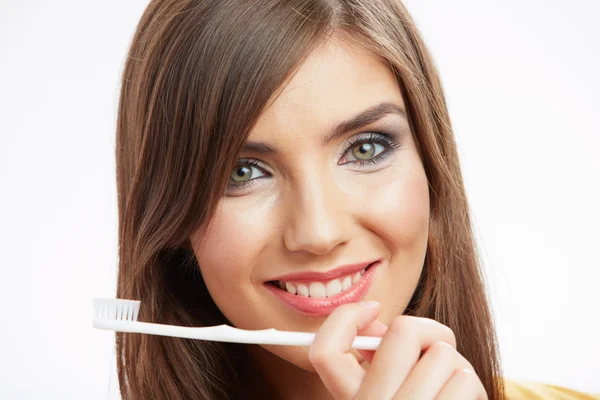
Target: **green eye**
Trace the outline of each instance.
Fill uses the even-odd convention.
[[[252,169],[246,166],[242,166],[244,167],[239,167],[233,170],[230,179],[235,182],[243,182],[251,179],[252,173]]]
[[[233,168],[230,177],[230,185],[234,186],[240,184],[244,184],[249,182],[257,178],[260,178],[266,175],[264,171],[259,167],[254,164],[252,160],[250,160]]]
[[[373,143],[363,143],[354,147],[352,152],[353,152],[354,157],[359,160],[367,160],[371,158],[375,155],[376,151],[375,146]]]
[[[373,159],[386,150],[385,146],[374,141],[363,141],[365,142],[358,143],[349,149],[351,154],[351,158],[358,162],[368,161]],[[353,161],[352,159],[347,161]]]
[[[393,154],[400,145],[396,135],[378,132],[369,132],[349,138],[338,162],[339,165],[353,165],[358,168],[369,167],[377,164]]]

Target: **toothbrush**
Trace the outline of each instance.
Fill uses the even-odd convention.
[[[222,325],[207,327],[186,327],[137,321],[141,301],[133,300],[98,298],[93,298],[95,317],[92,325],[98,329],[176,337],[202,340],[253,344],[276,345],[310,346],[315,338],[315,333],[305,332],[285,331],[273,329],[255,330],[245,330],[226,325]],[[355,349],[376,350],[381,341],[381,337],[357,336],[354,340],[351,347]]]

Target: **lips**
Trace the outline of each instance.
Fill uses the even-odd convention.
[[[278,276],[271,280],[273,281],[296,282],[294,281],[303,282],[309,282],[313,281],[318,282],[323,282],[346,275],[352,274],[360,271],[373,264],[379,260],[374,260],[372,261],[342,266],[330,271],[324,272],[316,272],[306,271]]]
[[[376,262],[355,264],[341,267],[326,273],[311,273],[307,272],[285,275],[267,283],[266,287],[277,299],[301,314],[315,317],[328,315],[336,308],[343,304],[360,301],[368,290],[381,260],[374,261]],[[322,287],[336,286],[335,281],[342,277],[360,273],[365,268],[364,272],[355,282],[354,279],[349,287],[346,282],[346,288],[340,292],[338,287],[333,296],[327,296]],[[287,286],[282,289],[279,284],[286,281]],[[312,296],[313,289],[317,296]]]

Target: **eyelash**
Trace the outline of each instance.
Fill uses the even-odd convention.
[[[370,165],[375,165],[381,162],[393,153],[396,149],[400,147],[400,142],[395,139],[393,135],[380,132],[371,132],[353,137],[349,139],[347,144],[339,156],[340,159],[353,148],[358,145],[366,143],[373,143],[382,145],[386,147],[383,151],[372,158],[365,160],[360,160],[347,162],[340,165],[358,165],[362,167]],[[245,166],[260,168],[267,176],[251,179],[247,181],[234,184],[230,183],[228,189],[239,190],[253,186],[259,179],[267,178],[270,174],[266,172],[264,167],[261,167],[261,162],[254,159],[240,159],[235,167],[237,168]]]
[[[384,133],[370,132],[368,133],[350,138],[347,145],[338,157],[341,158],[353,148],[359,144],[372,143],[383,145],[386,149],[372,158],[365,160],[360,160],[346,163],[341,165],[351,164],[350,163],[361,166],[370,165],[375,165],[382,161],[394,152],[401,144],[391,135]]]
[[[260,168],[264,172],[269,175],[269,173],[265,171],[265,168],[261,167],[261,163],[257,160],[251,159],[240,159],[236,164],[235,168],[238,168],[246,166],[255,167]],[[257,180],[263,179],[264,177],[255,178],[245,182],[236,183],[234,184],[230,183],[228,188],[236,190],[245,188],[255,184]]]

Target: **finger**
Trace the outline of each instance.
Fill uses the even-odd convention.
[[[350,352],[352,343],[358,331],[364,328],[372,322],[378,314],[380,305],[375,302],[369,304],[353,303],[340,306],[333,311],[320,327],[309,350],[308,358],[328,390],[336,399],[352,399],[358,391],[366,372],[360,365],[354,355]]]
[[[422,351],[427,349],[436,342],[443,341],[455,348],[456,344],[453,332],[446,326],[432,319],[408,316],[403,315],[394,318],[374,355],[373,360],[359,392],[358,398],[371,396],[376,393],[378,398],[392,398],[398,390],[420,358]]]
[[[388,329],[387,326],[378,320],[375,320],[363,329],[358,331],[357,334],[361,336],[383,337]],[[362,356],[369,364],[371,363],[375,352],[374,350],[357,350]]]
[[[396,394],[394,398],[403,399],[407,398],[416,399],[433,399],[438,394],[453,375],[456,370],[463,369],[474,370],[470,363],[453,347],[449,344],[444,342],[437,342],[430,346],[409,374],[405,381]]]
[[[438,400],[453,400],[458,398],[468,400],[487,400],[488,397],[484,387],[477,375],[471,369],[458,369],[452,376],[442,389],[436,398]]]

